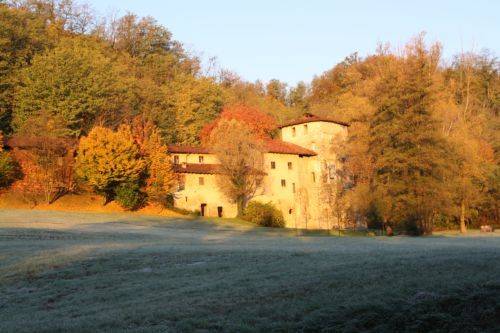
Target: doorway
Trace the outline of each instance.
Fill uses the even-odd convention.
[[[223,217],[223,208],[222,206],[218,206],[217,209],[218,217]]]
[[[206,203],[202,203],[200,207],[200,214],[203,218],[204,217],[206,212],[206,208],[207,204]]]

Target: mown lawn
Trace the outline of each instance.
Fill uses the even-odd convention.
[[[271,230],[233,221],[199,221],[120,214],[75,213],[21,210],[1,210],[0,215],[0,332],[60,332],[129,331],[133,332],[278,331],[418,331],[497,332],[500,328],[500,235],[440,236],[419,238],[401,237],[333,237],[295,236],[293,232]]]

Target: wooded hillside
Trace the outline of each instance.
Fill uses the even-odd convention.
[[[489,222],[498,223],[500,216],[500,71],[499,61],[487,50],[477,53],[465,52],[448,59],[441,58],[441,44],[426,45],[423,34],[418,35],[399,51],[383,44],[372,54],[363,58],[354,53],[307,84],[302,82],[291,88],[279,80],[247,82],[234,73],[215,66],[209,70],[162,26],[151,17],[139,17],[131,12],[118,18],[99,17],[87,5],[69,0],[23,0],[0,3],[0,130],[6,139],[19,140],[36,137],[51,138],[53,145],[39,145],[34,156],[23,159],[13,151],[0,153],[0,185],[6,187],[23,176],[28,185],[16,185],[19,190],[33,187],[33,182],[43,183],[48,202],[59,195],[62,184],[65,192],[76,188],[72,176],[74,158],[66,163],[58,157],[80,154],[76,165],[82,167],[84,151],[74,144],[84,137],[94,137],[100,147],[99,133],[126,133],[120,140],[130,139],[128,157],[143,159],[144,163],[129,163],[135,167],[140,164],[143,180],[115,178],[106,180],[101,190],[112,197],[120,191],[126,196],[140,191],[150,193],[150,197],[162,197],[171,190],[171,174],[158,168],[167,157],[153,155],[145,142],[154,142],[157,151],[169,143],[199,144],[204,134],[232,109],[243,110],[228,118],[253,119],[245,110],[256,110],[269,125],[261,124],[264,134],[273,135],[272,127],[307,112],[331,117],[351,123],[348,142],[338,146],[344,167],[337,171],[339,181],[335,206],[349,220],[365,219],[370,226],[402,225],[419,233],[430,232],[434,226],[448,227],[472,225]],[[77,178],[87,183],[94,176],[80,171]]]

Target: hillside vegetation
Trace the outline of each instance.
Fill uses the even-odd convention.
[[[384,44],[363,58],[355,52],[309,82],[290,87],[276,79],[265,82],[248,82],[214,63],[207,66],[152,17],[140,17],[132,13],[116,18],[99,16],[83,3],[67,0],[23,0],[0,2],[0,131],[6,144],[0,152],[0,187],[23,194],[28,201],[51,204],[68,193],[95,193],[103,196],[106,202],[116,201],[127,210],[136,210],[150,203],[168,206],[180,180],[172,173],[166,148],[167,144],[198,145],[216,136],[218,155],[224,156],[236,135],[250,147],[254,140],[270,139],[278,134],[277,125],[308,112],[350,123],[347,142],[332,142],[330,149],[335,151],[339,161],[332,184],[323,186],[332,211],[349,225],[362,223],[374,228],[397,228],[412,234],[430,234],[436,228],[459,228],[465,234],[467,227],[500,223],[500,75],[498,59],[489,51],[463,52],[447,59],[441,56],[442,44],[426,42],[424,34],[418,34],[399,50]],[[245,181],[221,182],[224,193],[232,193],[242,215],[250,190],[235,188],[234,184],[251,183],[250,176]],[[242,170],[255,160],[253,156],[242,156]],[[216,135],[222,129],[233,135]]]

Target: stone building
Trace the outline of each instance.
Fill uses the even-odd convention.
[[[301,118],[280,127],[280,139],[265,141],[264,168],[265,175],[261,186],[252,200],[264,202],[271,202],[282,211],[288,228],[329,229],[340,226],[333,207],[334,194],[330,190],[335,181],[338,164],[335,147],[346,138],[348,124],[338,121],[310,114],[306,114]],[[175,173],[180,175],[182,180],[178,191],[175,195],[174,206],[190,210],[198,210],[204,216],[236,217],[237,207],[235,203],[230,202],[218,188],[216,182],[218,171],[218,163],[217,156],[211,153],[209,148],[171,145],[168,150],[173,159]]]

